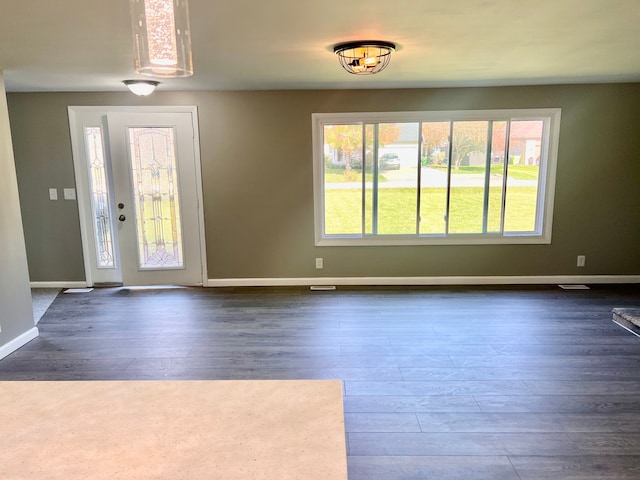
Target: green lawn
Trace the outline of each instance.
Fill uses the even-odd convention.
[[[413,188],[379,188],[378,215],[378,234],[415,234],[416,222],[417,189]],[[325,229],[327,234],[360,234],[362,218],[362,198],[360,189],[326,189],[325,194]],[[458,187],[451,189],[449,233],[482,233],[483,187]],[[537,187],[508,187],[505,215],[505,231],[533,231],[535,224],[535,215]],[[420,234],[443,234],[445,227],[446,188],[423,188],[421,194],[421,211]],[[489,196],[488,231],[499,232],[500,219],[501,187],[492,187]],[[367,234],[371,231],[371,213],[367,210],[366,223]],[[370,210],[370,200],[367,200],[367,209]]]
[[[362,182],[362,173],[361,169],[352,169],[348,175],[344,168],[325,168],[324,173],[324,179],[327,184],[333,183],[356,182]],[[365,172],[366,182],[373,182],[373,172]],[[388,180],[380,173],[378,177],[378,182],[385,182]]]
[[[519,165],[508,165],[508,177],[517,180],[537,180],[538,178],[539,166]],[[484,174],[485,170],[485,166],[462,166],[457,169],[453,169],[451,174]],[[491,174],[501,175],[503,172],[503,165],[497,164],[491,164]],[[430,168],[447,172],[447,166],[430,166]]]
[[[333,183],[356,182],[361,181],[361,174],[362,170],[354,168],[347,174],[345,168],[331,168],[325,167],[324,174],[325,183],[329,184]],[[539,166],[510,165],[508,171],[509,178],[520,180],[538,180]],[[452,170],[452,175],[481,174],[485,173],[485,167],[476,167],[462,166],[457,170]],[[491,173],[495,175],[501,175],[503,172],[503,165],[495,164],[491,166]],[[447,166],[429,166],[428,168],[445,172],[447,171]],[[373,173],[369,171],[365,173],[367,182],[373,181]],[[379,182],[386,182],[387,179],[382,172],[379,172]]]

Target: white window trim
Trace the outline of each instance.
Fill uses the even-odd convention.
[[[471,245],[494,244],[551,244],[555,187],[561,113],[561,108],[545,108],[543,109],[515,109],[452,111],[334,113],[312,113],[312,138],[313,154],[315,246],[370,246],[411,245]],[[531,120],[540,119],[545,120],[544,127],[543,142],[548,142],[547,148],[541,148],[540,177],[539,188],[536,223],[540,226],[537,232],[531,233],[480,234],[419,235],[378,235],[374,236],[338,235],[324,236],[324,192],[323,177],[324,173],[323,132],[325,124],[374,123],[480,120]]]

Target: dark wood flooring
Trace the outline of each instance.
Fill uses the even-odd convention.
[[[640,286],[629,286],[596,286],[584,291],[564,291],[556,287],[414,288],[340,289],[334,292],[312,292],[305,289],[98,289],[86,294],[60,294],[39,323],[40,337],[0,362],[0,380],[193,379],[343,379],[349,474],[350,480],[437,479],[613,479],[640,479],[640,339],[612,322],[612,307],[640,307]]]

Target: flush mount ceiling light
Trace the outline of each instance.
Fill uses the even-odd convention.
[[[130,0],[130,5],[134,46],[134,65],[136,73],[148,76],[165,78],[186,77],[193,75],[193,69],[189,23],[188,0]]]
[[[383,41],[356,41],[338,44],[334,46],[334,52],[338,55],[340,63],[347,72],[358,75],[368,75],[377,73],[383,70],[390,62],[391,54],[396,48],[395,44]]]
[[[161,83],[157,81],[147,80],[126,80],[122,82],[127,86],[130,91],[136,95],[141,96],[145,96],[149,95],[154,92],[155,88]]]

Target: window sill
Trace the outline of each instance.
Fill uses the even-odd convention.
[[[459,234],[461,235],[437,236],[396,236],[390,237],[380,236],[367,238],[346,236],[335,236],[316,239],[315,245],[320,247],[329,246],[408,246],[431,245],[488,245],[525,244],[550,244],[551,240],[550,236],[546,236],[534,234],[530,235],[471,235]]]

